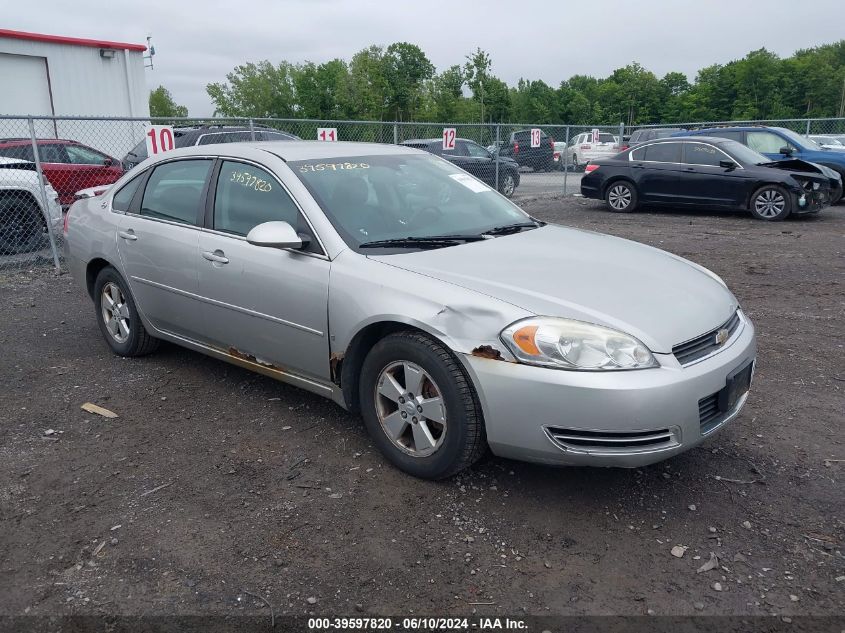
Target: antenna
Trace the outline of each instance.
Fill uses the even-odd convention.
[[[143,56],[144,63],[144,67],[152,70],[154,69],[153,62],[153,58],[155,54],[155,48],[151,42],[152,37],[153,36],[149,35],[146,37],[147,43],[148,54]]]

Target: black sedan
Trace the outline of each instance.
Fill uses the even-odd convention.
[[[471,140],[459,138],[455,140],[453,149],[443,150],[441,139],[417,139],[405,141],[401,144],[405,146],[422,149],[446,159],[492,187],[496,187],[496,158],[494,154]],[[513,195],[520,182],[519,165],[511,158],[500,156],[498,162],[498,191],[509,198]]]
[[[581,194],[588,198],[604,199],[609,209],[615,212],[631,212],[641,205],[666,205],[679,208],[730,209],[748,211],[756,218],[766,220],[782,220],[791,215],[816,213],[830,203],[830,181],[815,164],[800,160],[773,161],[735,141],[722,138],[697,136],[693,138],[681,137],[646,142],[608,159],[597,160],[588,164],[581,182]]]

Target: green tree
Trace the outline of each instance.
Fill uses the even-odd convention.
[[[188,117],[188,110],[186,106],[176,104],[171,94],[164,86],[160,86],[154,90],[150,91],[149,98],[149,109],[151,117]]]
[[[387,85],[388,113],[393,120],[413,120],[414,110],[418,107],[422,94],[422,90],[425,82],[433,77],[435,69],[423,51],[416,45],[404,42],[389,45],[382,59],[383,67],[383,75]]]
[[[209,84],[206,89],[215,107],[215,115],[234,117],[291,117],[296,113],[295,92],[293,77],[296,68],[284,61],[276,66],[265,60],[257,63],[249,63],[238,66],[226,76],[227,82]]]

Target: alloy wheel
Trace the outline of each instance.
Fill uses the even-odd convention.
[[[390,441],[403,452],[414,457],[427,457],[435,453],[443,444],[447,430],[447,420],[445,403],[441,391],[430,375],[418,365],[407,361],[398,361],[390,364],[380,372],[375,388],[376,411],[381,428]]]
[[[109,334],[119,343],[123,343],[127,341],[130,335],[130,325],[129,308],[120,287],[115,282],[108,282],[103,287],[101,293],[101,309],[103,321]]]
[[[608,202],[613,209],[620,210],[626,209],[631,203],[632,196],[629,187],[622,185],[615,185],[610,190],[608,194]]]
[[[506,175],[502,187],[502,192],[506,197],[510,197],[513,193],[515,188],[514,179],[512,175]]]
[[[774,189],[766,189],[759,194],[755,199],[755,209],[758,215],[769,219],[774,218],[783,213],[786,206],[786,200],[780,192]]]

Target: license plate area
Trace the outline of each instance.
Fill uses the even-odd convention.
[[[729,374],[726,379],[726,385],[718,394],[718,405],[720,413],[725,413],[733,409],[740,398],[749,391],[751,384],[753,369],[753,361],[749,361]]]

